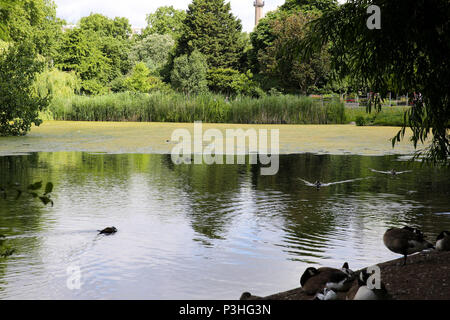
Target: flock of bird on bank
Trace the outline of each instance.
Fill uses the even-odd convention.
[[[314,299],[321,300],[336,300],[338,296],[337,292],[346,292],[346,300],[376,300],[389,298],[387,291],[382,283],[380,288],[370,288],[373,286],[367,286],[368,280],[371,276],[366,269],[360,271],[358,275],[349,269],[348,262],[341,269],[329,268],[307,268],[300,280],[300,284],[307,295],[314,295]],[[407,226],[400,228],[392,228],[387,230],[383,237],[384,245],[391,251],[403,255],[404,257],[403,265],[406,265],[407,256],[428,249],[436,249],[440,251],[450,251],[450,232],[446,231],[441,232],[437,238],[435,246],[426,240],[424,235],[419,229]],[[334,184],[350,182],[356,180],[349,180],[332,183],[323,183],[319,181],[312,183],[305,180],[301,179],[306,185],[316,187],[317,189]],[[401,174],[410,172],[412,171],[403,171],[399,172],[394,169],[387,171],[381,171],[370,169],[373,172],[395,176]]]
[[[377,289],[367,285],[372,274],[365,269],[357,273],[349,269],[348,263],[345,263],[341,269],[323,267],[318,269],[311,267],[306,269],[300,279],[300,283],[304,292],[310,296],[314,296],[314,300],[334,300],[338,299],[338,293],[345,293],[346,300],[381,300],[390,298],[383,283]],[[419,229],[406,226],[402,228],[392,228],[387,230],[384,235],[383,240],[386,247],[393,252],[404,256],[403,265],[406,265],[407,256],[428,249],[435,249],[441,251],[450,251],[450,232],[446,231],[441,232],[437,238],[435,246],[426,240],[424,235]]]

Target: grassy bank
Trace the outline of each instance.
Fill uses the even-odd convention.
[[[285,95],[281,96],[269,96],[258,99],[247,97],[240,97],[228,100],[223,96],[210,94],[194,96],[187,96],[180,94],[169,94],[155,93],[150,95],[145,94],[119,93],[93,97],[83,96],[74,96],[67,98],[55,98],[49,108],[54,120],[95,121],[126,121],[149,122],[193,122],[199,120],[210,123],[268,124],[342,124],[346,122],[344,105],[338,101],[322,104],[321,102],[307,97]]]
[[[389,126],[402,126],[404,119],[404,112],[410,107],[385,107],[379,112],[372,111],[372,113],[368,114],[365,107],[360,107],[358,108],[346,108],[345,114],[348,122],[355,122],[359,125]]]

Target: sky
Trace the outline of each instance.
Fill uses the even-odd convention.
[[[118,16],[128,18],[133,27],[146,27],[145,19],[147,14],[154,12],[159,6],[173,6],[178,9],[186,10],[191,0],[54,0],[57,5],[57,16],[65,20],[70,24],[78,22],[79,19],[92,13],[100,13],[112,18]],[[250,32],[254,29],[254,22],[255,10],[253,4],[254,0],[230,0],[233,14],[242,20],[243,31]],[[279,6],[283,4],[285,0],[265,0],[264,13],[274,10]]]

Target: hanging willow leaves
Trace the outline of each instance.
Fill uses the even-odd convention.
[[[53,184],[50,182],[49,182],[46,184],[45,191],[44,195],[46,195],[52,192],[53,188]]]
[[[33,184],[29,185],[27,189],[30,190],[38,190],[42,188],[42,183],[43,185],[42,181],[38,182],[37,182]]]
[[[43,197],[39,197],[39,198],[43,203],[45,205],[49,204],[50,202],[53,208],[54,203],[53,202],[50,198],[46,196],[41,196]]]
[[[26,191],[22,191],[22,190],[18,188],[14,188],[10,186],[11,189],[16,191],[17,193],[14,200],[18,200],[24,193],[27,194],[33,198],[39,198],[44,205],[51,204],[53,207],[54,203],[51,199],[50,195],[53,190],[53,183],[49,182],[45,185],[45,190],[42,196],[40,196],[37,190],[41,189],[43,185],[43,181],[39,181],[28,186]],[[6,189],[0,186],[0,195],[6,200],[8,193],[8,186]],[[20,188],[20,184],[16,183],[13,185]]]
[[[405,128],[410,128],[412,135],[411,141],[416,149],[421,142],[427,145],[423,150],[418,150],[415,157],[424,156],[427,161],[449,165],[450,145],[449,131],[450,125],[450,61],[448,57],[450,50],[450,1],[446,0],[369,0],[351,0],[334,10],[325,13],[310,25],[311,31],[303,42],[298,43],[298,49],[304,56],[308,56],[317,48],[331,42],[332,62],[335,71],[341,78],[350,77],[364,89],[379,93],[383,99],[387,97],[389,92],[414,94],[411,107],[407,112],[403,127],[392,140],[394,145],[405,137]],[[371,30],[366,26],[369,16],[366,9],[371,5],[378,5],[381,10],[381,29]],[[369,112],[373,106],[378,110],[381,106],[380,96],[372,94],[369,106]]]
[[[17,200],[21,197],[22,193],[22,191],[20,190],[16,190],[17,192],[16,198],[15,199]]]

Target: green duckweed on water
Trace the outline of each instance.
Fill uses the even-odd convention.
[[[98,122],[45,121],[41,126],[32,128],[31,132],[26,136],[20,137],[0,137],[0,155],[14,155],[35,152],[81,151],[90,152],[117,153],[144,153],[169,154],[175,144],[170,142],[173,131],[177,129],[187,129],[193,134],[193,123]],[[327,154],[350,154],[361,155],[412,154],[414,149],[409,139],[411,134],[408,130],[404,140],[393,148],[390,140],[398,131],[400,127],[359,127],[352,125],[255,125],[233,124],[203,124],[203,132],[211,128],[220,129],[224,134],[226,129],[278,129],[280,138],[280,154],[308,153]]]

